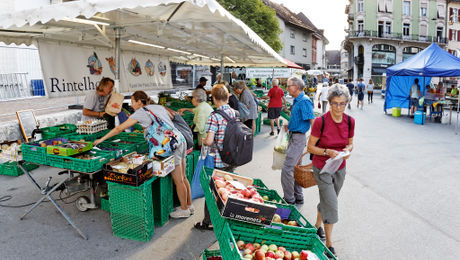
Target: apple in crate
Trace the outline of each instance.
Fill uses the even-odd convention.
[[[291,252],[287,251],[285,251],[284,254],[284,260],[291,260],[292,259],[292,255]]]
[[[215,184],[217,188],[222,188],[226,186],[226,182],[222,180],[215,180]]]
[[[269,251],[273,251],[273,252],[277,251],[278,247],[274,244],[270,244],[268,248]]]
[[[254,256],[256,260],[265,260],[265,252],[263,250],[259,249],[257,251],[256,249]]]
[[[267,257],[268,259],[268,257],[272,258],[276,257],[275,256],[274,252],[270,251],[269,251],[265,253],[265,257]]]
[[[299,256],[300,260],[307,260],[308,258],[308,252],[304,250],[301,251]]]
[[[240,240],[238,241],[236,242],[238,243],[236,243],[239,250],[242,250],[243,249],[245,245],[244,241]]]
[[[282,258],[280,259],[284,258],[284,252],[280,250],[278,250],[277,252],[276,250],[275,257],[277,259]]]
[[[245,245],[245,249],[248,250],[250,250],[250,253],[248,254],[252,254],[255,250],[255,248],[253,244],[252,243],[248,243]]]
[[[300,254],[296,251],[292,251],[291,254],[293,259],[296,259],[300,257]]]

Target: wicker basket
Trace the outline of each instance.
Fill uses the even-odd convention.
[[[311,163],[306,165],[300,165],[302,158],[309,152],[305,152],[299,159],[297,164],[294,168],[294,178],[296,183],[304,188],[308,188],[317,185],[315,180],[314,178],[313,171],[312,167],[313,167]]]

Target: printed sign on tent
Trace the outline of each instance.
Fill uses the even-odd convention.
[[[116,62],[113,54],[113,50],[108,48],[85,47],[81,47],[74,44],[65,44],[51,43],[44,41],[39,41],[38,46],[45,85],[49,97],[76,96],[86,95],[87,93],[95,90],[99,81],[104,77],[115,78]],[[120,92],[133,92],[137,90],[168,89],[172,88],[172,83],[169,62],[168,58],[144,53],[128,52],[121,52],[120,73]]]

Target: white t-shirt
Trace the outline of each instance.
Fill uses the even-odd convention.
[[[373,91],[374,85],[372,84],[368,84],[367,87],[367,91]]]
[[[411,87],[411,98],[417,98],[417,99],[419,98],[418,91],[419,89],[418,84],[413,84]]]
[[[327,83],[325,84],[323,84],[323,86],[321,90],[321,101],[328,101],[327,97],[328,89]]]
[[[95,112],[104,112],[105,110],[105,105],[109,96],[99,96],[96,91],[92,91],[86,95],[84,107],[85,108]],[[95,117],[90,117],[83,115],[82,116],[82,121],[86,120],[95,119]]]

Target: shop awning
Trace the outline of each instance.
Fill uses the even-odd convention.
[[[116,33],[119,33],[120,45],[120,50],[138,51],[146,53],[167,56],[172,61],[188,64],[220,66],[222,59],[228,66],[251,66],[286,67],[286,62],[243,22],[233,16],[214,0],[98,0],[83,0],[49,5],[36,9],[0,14],[0,41],[9,44],[13,43],[31,45],[38,39],[43,40],[63,43],[70,42],[85,46],[92,46],[115,47]]]
[[[288,69],[289,68],[293,68],[297,69],[304,70],[304,68],[297,64],[287,59],[283,59],[286,61]]]

